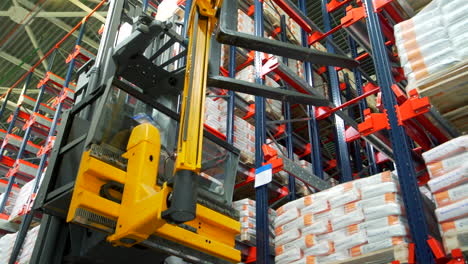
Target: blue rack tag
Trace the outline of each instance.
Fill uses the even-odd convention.
[[[267,164],[263,166],[256,169],[255,172],[255,182],[254,187],[256,188],[269,183],[272,181],[272,166],[271,164]]]

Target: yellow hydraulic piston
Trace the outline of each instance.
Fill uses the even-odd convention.
[[[216,15],[218,10],[221,6],[223,0],[195,0],[191,9],[188,26],[189,43],[187,53],[187,61],[182,102],[176,161],[174,168],[174,189],[171,195],[171,205],[169,209],[163,212],[163,217],[170,221],[181,223],[192,220],[195,216],[196,208],[198,175],[201,169],[202,159],[203,131],[203,121],[206,87],[208,75],[209,54],[211,38],[217,19]]]
[[[187,54],[187,62],[182,103],[177,155],[175,168],[175,172],[182,170],[188,170],[196,173],[200,173],[202,159],[203,121],[206,87],[207,79],[209,54],[211,38],[217,20],[216,15],[217,11],[221,6],[223,0],[195,0],[190,15],[188,32],[189,38],[189,44]]]

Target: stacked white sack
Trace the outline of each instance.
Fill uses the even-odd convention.
[[[12,233],[14,234],[7,234],[2,237],[0,237],[0,263],[8,263],[11,253],[13,249],[14,243],[16,239],[17,235],[17,233]]]
[[[449,1],[443,0],[434,0],[420,12],[412,18],[400,23],[395,26],[395,38],[401,64],[409,83],[412,84],[426,77],[461,61],[467,54],[468,49],[464,44],[464,40],[467,36],[466,27],[468,21],[468,17],[464,15],[468,9],[468,2],[464,0]],[[414,87],[414,85],[408,85],[408,87]]]
[[[448,235],[468,230],[468,151],[468,134],[451,140],[432,149],[422,154],[429,172],[431,178],[427,184],[433,196],[437,208],[435,212],[446,249],[448,250],[445,238]]]
[[[239,211],[240,220],[241,226],[241,237],[247,235],[255,240],[256,234],[256,205],[255,201],[247,198],[233,202],[233,207]],[[272,244],[274,239],[273,234],[274,234],[273,227],[273,223],[276,218],[276,213],[273,209],[269,209],[268,220],[269,218],[270,238],[270,243]]]
[[[255,130],[254,126],[249,123],[241,118],[234,116],[234,128],[233,126],[234,135],[233,142],[235,147],[241,150],[241,158],[244,160],[252,160],[255,152]],[[227,104],[224,99],[220,98],[207,97],[205,101],[205,124],[222,133],[226,133],[226,128]]]
[[[275,243],[276,263],[325,263],[346,259],[389,247],[407,241],[409,235],[402,200],[399,194],[399,187],[397,177],[388,171],[373,176],[338,185],[327,190],[306,196],[300,199],[285,204],[277,210],[277,217],[274,223],[275,229]]]
[[[39,232],[40,226],[37,226],[28,231],[28,232],[24,242],[20,253],[18,257],[17,263],[20,264],[26,264],[30,263],[30,261],[36,241],[37,241],[38,234]]]
[[[441,8],[444,27],[448,31],[448,35],[452,46],[460,57],[464,59],[468,58],[468,45],[466,45],[466,41],[468,38],[468,15],[468,2],[465,0],[439,1]]]
[[[32,180],[25,184],[20,190],[18,194],[13,207],[11,211],[11,213],[9,217],[9,221],[13,220],[14,219],[18,216],[23,214],[27,212],[28,208],[26,207],[31,206],[30,200],[32,202],[31,197],[32,199],[32,193],[35,182],[35,180]]]
[[[8,196],[8,198],[5,205],[5,209],[4,210],[5,214],[10,215],[14,207],[15,202],[18,196],[19,188],[12,188]],[[2,202],[6,194],[7,193],[4,193],[0,194],[0,202]]]

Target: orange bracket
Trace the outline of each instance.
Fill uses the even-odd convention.
[[[330,112],[331,108],[326,106],[322,106],[320,107],[316,107],[315,113],[316,119],[321,120],[326,118],[330,116],[331,116],[332,112],[331,111]]]
[[[278,126],[277,125],[276,132],[273,137],[277,138],[278,137],[285,133],[286,127],[286,125],[284,124],[282,124]]]
[[[265,160],[269,160],[275,158],[277,158],[278,154],[277,151],[267,144],[263,144],[262,147],[262,149]]]
[[[392,0],[373,0],[374,11],[377,12],[388,4],[389,4],[394,1]]]
[[[273,38],[277,36],[277,35],[281,33],[281,29],[280,27],[276,27],[271,33],[271,37],[273,37]]]
[[[385,154],[381,152],[377,152],[376,154],[375,152],[375,160],[377,164],[380,164],[391,160],[385,155]]]
[[[346,14],[341,20],[341,25],[343,25],[343,27],[348,27],[366,17],[366,15],[365,10],[363,6],[353,8],[353,6],[348,6],[346,9]]]
[[[55,142],[56,136],[51,136],[51,137],[48,142],[47,145],[42,146],[37,154],[37,157],[39,157],[45,154],[49,154],[52,149]]]
[[[463,251],[462,253],[461,249],[457,248],[458,249],[453,249],[451,252],[452,259],[447,263],[450,264],[464,264],[465,262],[464,256],[463,255]]]
[[[327,7],[327,11],[330,13],[338,9],[346,4],[350,2],[350,0],[340,0],[342,1],[336,0],[332,0],[326,5]]]
[[[229,71],[222,66],[220,66],[220,72],[223,76],[228,77],[229,75]]]
[[[248,111],[244,117],[241,118],[245,120],[246,120],[254,116],[255,112],[255,104],[250,104],[249,107]]]
[[[381,130],[390,128],[386,112],[385,110],[384,113],[371,113],[371,110],[368,108],[364,110],[365,119],[363,123],[358,124],[358,129],[361,135],[366,136]]]
[[[249,6],[247,14],[248,16],[252,16],[254,13],[255,8],[254,5],[250,5],[252,6]]]
[[[299,155],[300,158],[302,158],[311,153],[311,145],[312,144],[308,143],[305,145],[305,149],[304,152]]]
[[[405,93],[395,84],[394,83],[391,87],[391,88],[394,93],[396,97],[398,102],[400,102],[405,101],[407,97]]]
[[[427,242],[433,253],[436,260],[446,259],[446,255],[442,245],[441,245],[439,241],[431,236],[429,236],[429,238],[427,241]]]
[[[409,93],[410,97],[403,103],[399,106],[397,105],[395,106],[398,119],[399,125],[403,125],[403,122],[410,119],[422,114],[429,112],[431,106],[428,97],[419,98],[419,96],[416,90],[411,90]]]
[[[373,90],[378,89],[379,87],[370,82],[367,83],[367,84],[363,86],[363,92],[366,93]]]
[[[249,250],[248,254],[244,262],[245,263],[254,263],[256,260],[256,247],[250,247]]]
[[[345,139],[347,143],[353,142],[361,137],[360,133],[354,127],[350,126],[345,130]]]
[[[262,150],[264,155],[264,159],[268,161],[262,164],[264,165],[269,164],[273,165],[272,166],[272,174],[277,173],[283,170],[283,161],[282,159],[278,157],[278,155],[277,151],[267,144],[263,144],[262,146]]]
[[[416,263],[415,250],[415,244],[413,243],[409,243],[408,248],[408,264],[414,264]]]
[[[346,90],[346,83],[342,82],[340,82],[339,86],[341,91],[342,91]]]
[[[327,67],[323,66],[321,67],[317,70],[318,75],[319,74],[320,75],[326,72],[327,71]]]

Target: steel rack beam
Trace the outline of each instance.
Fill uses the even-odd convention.
[[[269,235],[268,198],[268,185],[263,185],[255,188],[256,200],[256,244],[257,248],[256,257],[256,261],[259,263],[269,264],[271,262],[270,257]],[[265,115],[265,98],[256,95],[255,100],[255,168],[260,168],[264,161],[262,147],[266,140]],[[263,2],[259,0],[254,0],[254,34],[257,39],[262,39],[264,32],[263,19]],[[217,35],[218,40],[222,37],[223,27],[228,26],[236,30],[235,24],[229,23],[228,16],[228,11],[237,10],[237,0],[229,0],[224,2],[221,11],[220,31]],[[254,57],[254,71],[255,83],[262,86],[264,82],[261,75],[262,61],[262,54],[255,50]],[[235,42],[230,45],[239,46]],[[228,34],[224,36],[230,36]],[[235,33],[235,31],[230,33]]]
[[[23,93],[21,96],[21,104],[27,105],[33,108],[36,103],[36,100],[28,96]],[[55,112],[57,110],[43,103],[40,103],[39,110],[47,114],[53,115]]]
[[[307,92],[313,96],[328,101],[328,106],[331,108],[338,108],[335,104],[330,102],[326,97],[321,94],[302,79],[295,74],[285,65],[279,61],[275,61],[272,65],[265,66],[270,67],[279,75],[285,79],[285,81],[289,81],[288,83],[299,91],[303,91]],[[392,149],[384,142],[375,135],[370,135],[363,138],[372,144],[386,155],[391,159],[393,159]],[[349,125],[356,129],[358,128],[357,124],[354,120],[341,110],[338,110],[334,113],[345,121]],[[315,110],[313,114],[315,115]],[[316,104],[314,105],[321,106]],[[317,171],[314,172],[317,173]]]
[[[37,145],[23,137],[13,134],[7,134],[4,139],[2,145],[5,145],[5,147],[9,145],[13,146],[17,148],[21,148],[22,144],[23,141],[28,142],[25,144],[25,148],[24,150],[28,153],[37,154],[40,148],[41,147]]]
[[[397,101],[392,90],[393,80],[389,59],[386,53],[380,22],[377,14],[374,10],[372,0],[363,0],[367,15],[367,26],[373,51],[373,58],[380,87],[384,106],[387,110],[387,114],[391,129],[389,130],[393,149],[395,152],[395,162],[405,206],[412,238],[416,246],[416,258],[418,262],[430,264],[434,263],[434,258],[427,242],[429,238],[428,228],[424,213],[423,203],[421,198],[414,166],[412,160],[410,142],[403,126],[399,125],[395,107]]]
[[[309,140],[310,150],[310,156],[312,167],[312,173],[316,175],[319,179],[324,179],[324,174],[323,169],[321,149],[320,148],[321,144],[319,132],[320,132],[320,128],[318,122],[316,118],[315,110],[315,106],[307,105],[306,109],[306,113],[309,118],[307,124]],[[304,69],[305,79],[307,83],[310,87],[314,87],[314,83],[313,68],[311,62],[304,62]],[[298,10],[294,13],[300,16],[314,29],[313,21],[312,23],[306,15],[306,4],[305,0],[298,0]],[[301,42],[303,47],[309,48],[308,39],[308,32],[303,28],[301,28]],[[284,2],[293,8],[297,7],[289,2]],[[317,27],[314,28],[317,30]]]
[[[276,4],[285,6],[286,10],[291,10],[291,13],[287,13],[301,26],[300,20],[304,21],[313,32],[317,32],[321,34],[325,34],[318,25],[308,18],[306,14],[305,5],[297,7],[291,1],[287,0],[274,0]],[[331,46],[332,44],[336,52],[341,55],[348,56],[346,52],[344,51],[336,44],[330,39]],[[375,84],[375,81],[360,67],[356,67],[368,81]],[[303,30],[307,29],[307,27],[301,29]],[[306,30],[305,32],[310,33]],[[296,18],[299,17],[299,19]],[[308,39],[307,42],[308,44]]]
[[[75,61],[75,65],[77,69],[78,69],[84,65],[84,64],[90,60],[91,60],[95,59],[96,55],[79,45],[76,45],[73,53],[72,53],[67,57],[66,62],[67,63],[71,62],[71,61],[74,57]]]
[[[366,141],[365,150],[368,161],[369,173],[373,175],[378,173],[378,169],[377,165],[375,161],[375,154],[373,148],[373,146]],[[361,76],[361,72],[360,72],[355,69],[353,69],[355,84],[358,97],[363,94],[363,85]],[[356,43],[352,37],[348,37],[348,41],[352,57],[356,58],[358,56]],[[359,113],[361,120],[364,120],[364,115],[363,113],[364,109],[368,108],[366,99],[359,102]]]
[[[331,186],[330,184],[312,173],[303,168],[299,166],[292,160],[282,155],[278,155],[278,158],[282,160],[283,170],[289,173],[299,180],[312,187],[316,190],[321,191],[330,188]]]
[[[233,0],[226,0],[223,4],[221,11],[219,28],[217,34],[217,40],[221,43],[258,51],[303,61],[308,61],[320,64],[351,68],[357,67],[360,64],[354,60],[342,55],[337,55],[319,51],[275,40],[271,40],[260,36],[256,36],[238,32],[233,23],[230,23],[229,18],[230,14],[229,13],[230,10],[237,10],[237,1]]]
[[[36,175],[38,170],[38,165],[29,162],[25,160],[17,159],[14,165],[9,171],[6,176],[9,177],[14,177],[21,180],[25,181],[29,181],[33,179]]]
[[[10,97],[12,93],[12,89],[11,91],[8,91],[5,96],[6,97],[2,100],[4,100],[0,108],[0,116],[3,116],[3,114],[5,110],[7,107],[8,102]]]
[[[24,111],[23,110],[18,110],[11,114],[7,121],[7,122],[12,124],[14,128],[15,127],[22,128],[22,130],[26,130],[28,126],[32,125],[31,120],[31,115]],[[47,134],[48,129],[46,131],[43,127],[33,126],[31,128],[31,132],[35,134],[33,135],[41,138],[44,138]],[[21,109],[21,107],[17,108]]]
[[[30,210],[25,216],[24,220],[23,220],[16,240],[15,241],[10,259],[8,264],[15,264],[26,237],[27,232],[37,210]],[[46,78],[41,83],[42,88],[51,82],[55,87],[59,87],[64,90],[71,86],[71,80],[75,65],[75,58],[72,58],[69,64],[66,75],[65,80],[64,80],[48,71]],[[52,120],[49,127],[49,131],[45,146],[48,146],[55,134],[62,111],[63,105],[65,104],[64,100],[59,100]],[[45,169],[49,155],[46,151],[41,157],[39,164],[37,166],[35,171],[31,170],[36,179],[33,188],[32,192],[36,193],[41,182],[41,178],[43,174],[43,170]],[[84,35],[86,24],[86,19],[81,25],[80,31],[76,43],[75,47],[81,44],[81,41]],[[58,93],[62,96],[62,90]]]
[[[45,87],[46,91],[53,95],[58,96],[60,95],[63,88],[67,88],[72,90],[73,92],[76,88],[75,84],[71,83],[65,86],[63,85],[64,83],[64,79],[49,71],[48,71],[43,79],[37,84],[37,88],[41,88],[43,86]]]
[[[2,161],[8,160],[3,155],[4,150],[6,146],[4,143],[7,135],[11,133],[19,113],[21,106],[22,105],[18,104],[14,112],[8,128],[6,132],[4,137],[4,141],[0,148],[0,157]],[[2,201],[0,201],[0,215],[4,211],[9,194],[11,191],[14,184],[14,177],[9,177],[8,184],[5,193],[5,195]],[[21,158],[22,155],[26,146],[27,140],[29,137],[26,130],[26,132],[24,135],[25,140],[22,144],[17,154],[17,158]],[[32,77],[31,71],[27,76],[23,88],[24,93],[25,93],[30,82]],[[40,104],[36,104],[38,108]],[[14,166],[11,164],[10,168]],[[40,92],[38,96],[42,94]],[[6,163],[1,163],[4,164]]]
[[[293,147],[292,126],[292,122],[287,122],[285,131],[286,135],[286,143],[287,155],[289,159],[294,159]],[[296,184],[294,176],[288,173],[288,198],[291,202],[296,199]],[[286,30],[286,20],[283,14],[280,19],[281,41],[285,42],[287,41]],[[284,118],[286,120],[292,120],[291,113],[291,102],[284,102],[283,108]],[[283,61],[286,62],[289,60],[283,56]],[[288,87],[285,88],[288,89]]]
[[[228,77],[220,76],[209,76],[208,83],[206,83],[210,86],[217,87],[222,87],[229,90],[250,94],[257,96],[261,96],[277,100],[303,104],[307,104],[320,106],[324,106],[329,105],[329,101],[326,98],[313,95],[309,95],[297,92],[280,89],[276,89],[262,84],[256,83],[251,83],[246,81],[234,79]]]
[[[340,182],[345,182],[353,180],[351,165],[349,155],[349,151],[348,146],[346,142],[345,135],[345,125],[344,120],[340,117],[335,115],[334,118],[335,143],[336,147],[336,158],[341,169],[341,173]],[[339,80],[337,71],[335,67],[328,66],[329,88],[331,91],[332,102],[338,106],[342,104],[341,95],[341,91],[339,85]],[[321,0],[322,10],[322,16],[324,27],[326,31],[331,31],[331,22],[330,16],[327,10],[327,0]],[[334,47],[329,40],[330,40],[334,37],[330,34],[326,39],[326,48],[329,53],[334,53]]]

